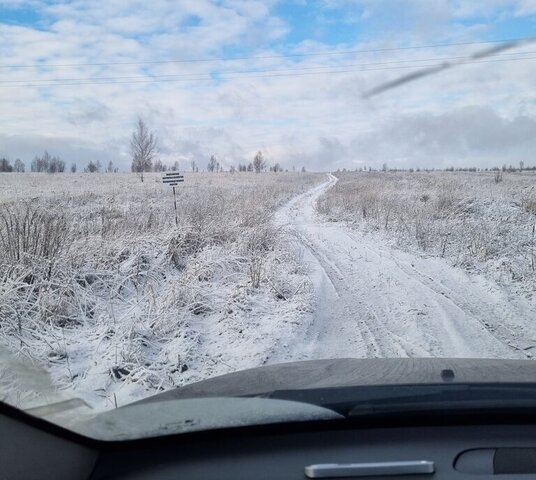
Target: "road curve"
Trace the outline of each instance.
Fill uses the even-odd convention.
[[[524,336],[536,338],[531,318],[536,318],[536,312],[528,311],[525,304],[516,304],[496,285],[479,276],[469,275],[439,258],[424,258],[394,249],[377,238],[349,228],[343,223],[323,221],[316,211],[316,200],[338,180],[330,174],[325,182],[292,200],[277,213],[277,222],[292,229],[300,240],[315,285],[315,308],[310,323],[302,328],[296,336],[275,352],[269,362],[320,358],[431,357],[488,358],[531,358],[531,350],[519,344],[518,340]],[[519,330],[511,326],[517,323],[527,326]]]

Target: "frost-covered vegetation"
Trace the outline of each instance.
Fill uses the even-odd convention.
[[[171,188],[161,183],[159,175],[147,174],[143,184],[134,174],[50,175],[38,174],[0,175],[0,344],[46,368],[57,385],[85,399],[98,408],[105,408],[202,378],[266,363],[279,340],[291,335],[301,316],[311,310],[311,286],[291,234],[272,220],[276,207],[322,180],[325,176],[305,173],[237,173],[199,174],[186,174],[185,183],[177,187],[178,223],[176,227]]]
[[[499,176],[493,172],[417,172],[413,173],[363,172],[338,173],[339,181],[318,200],[318,210],[332,221],[343,220],[373,230],[386,232],[399,246],[447,258],[455,265],[468,270],[479,270],[503,284],[511,284],[530,298],[536,290],[536,174],[532,172],[507,172]]]

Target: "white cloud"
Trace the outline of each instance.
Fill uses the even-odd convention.
[[[407,61],[414,66],[421,59],[464,55],[481,47],[468,45],[456,47],[362,53],[328,57],[299,57],[215,62],[111,65],[0,70],[1,81],[111,77],[124,76],[204,74],[223,71],[278,70],[272,77],[224,80],[45,87],[0,88],[0,102],[2,106],[0,155],[30,158],[46,148],[71,160],[110,159],[128,169],[128,137],[137,115],[143,115],[159,135],[163,159],[197,159],[204,166],[206,157],[215,152],[225,165],[245,160],[262,148],[271,162],[325,169],[363,164],[380,166],[386,160],[412,166],[426,157],[438,163],[466,161],[481,165],[510,162],[509,157],[532,163],[529,127],[534,104],[533,79],[536,74],[536,61],[489,63],[467,66],[412,83],[366,102],[360,97],[363,91],[411,70],[392,70]],[[278,55],[273,45],[284,45],[285,36],[292,27],[274,14],[275,2],[230,0],[215,3],[204,0],[136,2],[127,6],[120,0],[100,3],[77,1],[55,5],[39,4],[44,20],[34,28],[2,24],[0,43],[3,64],[73,64],[220,57],[235,52],[266,56]],[[477,40],[482,32],[491,29],[489,18],[508,7],[513,13],[530,12],[534,2],[494,0],[481,9],[480,18],[467,24],[458,21],[476,14],[477,2],[412,1],[403,13],[400,24],[383,17],[383,35],[373,35],[365,42],[341,45],[346,50],[376,49],[410,43],[437,44],[450,39]],[[307,76],[313,70],[304,70],[293,76],[275,76],[286,72],[282,69],[369,64],[366,72]],[[372,23],[391,7],[391,17],[400,13],[391,1],[355,1],[356,12],[366,12]],[[334,50],[333,46],[309,39],[292,46],[294,52],[303,53]],[[329,1],[329,8],[340,8],[341,2]],[[394,30],[385,35],[388,26]]]

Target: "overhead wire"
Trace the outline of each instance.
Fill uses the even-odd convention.
[[[275,59],[299,57],[329,56],[368,53],[376,53],[392,51],[432,48],[439,48],[455,46],[494,44],[529,41],[535,39],[532,37],[482,41],[460,42],[391,47],[370,49],[341,50],[318,52],[296,53],[268,55],[233,57],[221,57],[205,58],[183,59],[157,60],[129,61],[123,62],[119,61],[107,62],[69,63],[61,63],[51,64],[47,63],[21,64],[0,64],[0,69],[29,68],[60,68],[90,66],[144,65],[157,64],[186,63],[225,62],[231,61]]]
[[[224,80],[249,79],[287,77],[298,77],[318,75],[348,73],[355,73],[386,70],[415,69],[415,68],[440,67],[441,65],[436,64],[434,65],[404,65],[373,68],[352,68],[344,70],[328,70],[312,72],[274,73],[255,75],[256,72],[251,72],[254,74],[242,75],[241,71],[239,75],[229,76],[231,74],[220,73],[219,75],[213,74],[190,74],[198,76],[194,78],[169,78],[143,77],[146,79],[121,81],[90,81],[68,82],[46,83],[23,83],[0,85],[0,88],[43,87],[71,86],[86,85],[106,85],[135,84],[178,82],[215,81]],[[499,58],[488,60],[471,61],[471,64],[494,63],[498,62],[528,60],[535,60],[536,56],[531,57],[515,58]]]
[[[376,62],[353,64],[331,65],[317,65],[302,67],[290,67],[262,69],[231,71],[184,73],[179,74],[137,75],[98,77],[62,78],[26,79],[0,80],[0,84],[43,83],[55,85],[58,82],[76,82],[126,80],[152,79],[167,78],[198,77],[203,75],[218,76],[223,75],[265,73],[293,71],[302,71],[324,69],[334,69],[389,65],[420,62],[440,62],[463,59],[468,57],[462,56],[452,56],[448,57],[440,57],[420,59],[396,60],[381,62]],[[531,55],[536,54],[536,50],[527,52],[504,53],[500,56],[510,56]],[[517,60],[526,59],[527,57],[521,58],[512,58],[512,60]],[[423,65],[411,65],[412,69]]]

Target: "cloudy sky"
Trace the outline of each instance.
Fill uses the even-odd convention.
[[[184,168],[193,158],[203,169],[212,153],[226,166],[249,160],[261,149],[270,163],[315,170],[387,165],[394,167],[492,166],[513,163],[536,164],[536,43],[522,43],[518,48],[409,83],[371,98],[362,98],[365,91],[427,66],[456,61],[496,45],[502,40],[536,37],[536,0],[320,0],[316,1],[236,0],[151,0],[91,2],[84,1],[0,0],[0,156],[28,161],[44,149],[82,167],[91,159],[129,169],[129,139],[137,117],[143,117],[158,136],[161,159],[165,162],[179,160]]]

